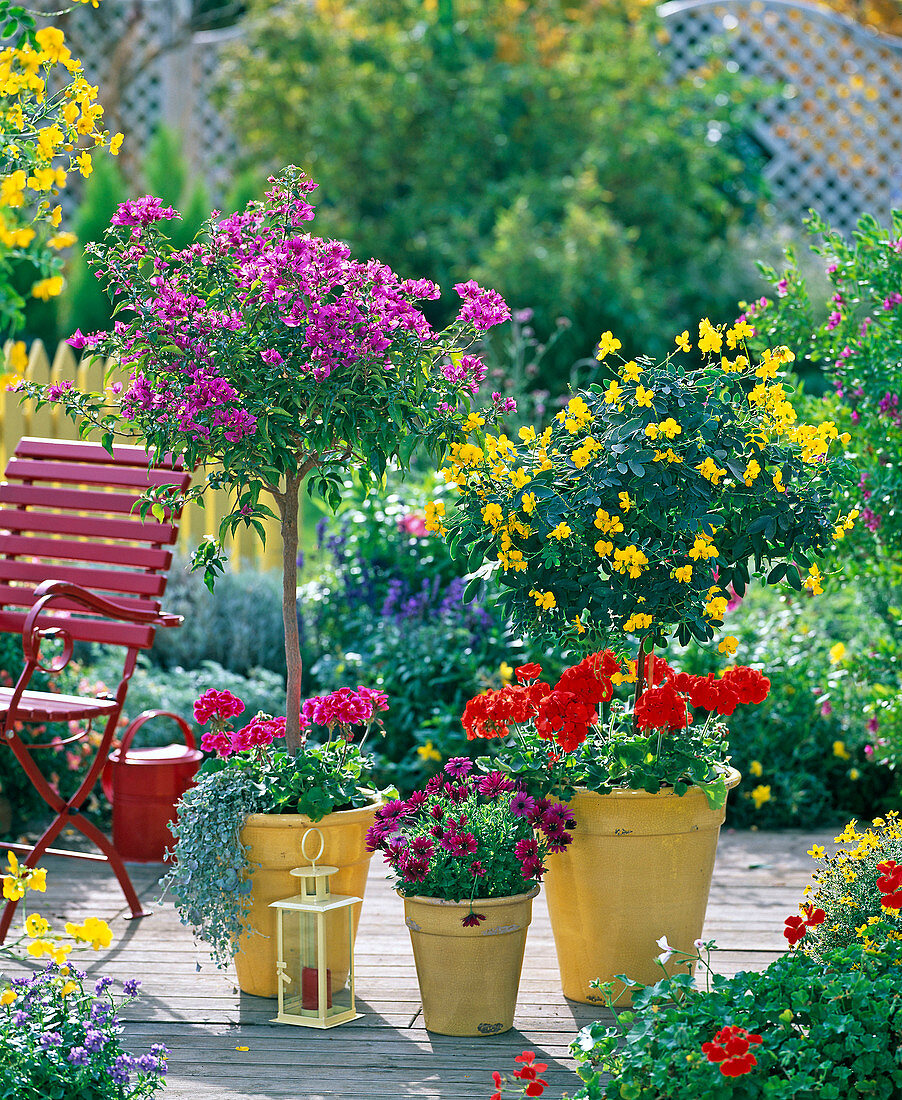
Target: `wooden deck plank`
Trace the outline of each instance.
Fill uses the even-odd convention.
[[[423,1028],[414,965],[401,902],[389,887],[382,864],[373,862],[358,935],[357,988],[361,1019],[327,1032],[273,1024],[274,1002],[239,993],[233,969],[216,970],[204,949],[179,922],[170,899],[159,901],[160,865],[131,866],[133,880],[142,900],[154,909],[153,917],[129,922],[121,894],[105,867],[47,858],[48,890],[38,909],[55,923],[97,915],[111,922],[116,937],[109,951],[77,957],[91,976],[109,974],[118,988],[130,976],[142,979],[142,996],[124,1012],[128,1047],[139,1053],[155,1042],[165,1042],[172,1050],[166,1100],[377,1100],[408,1097],[426,1100],[486,1100],[494,1069],[511,1070],[514,1056],[527,1047],[547,1063],[552,1095],[577,1088],[567,1047],[580,1026],[603,1015],[599,1008],[566,1001],[560,993],[553,943],[543,895],[538,897],[528,938],[515,1030],[503,1035],[469,1040],[432,1035]],[[814,842],[832,849],[833,830],[816,834],[723,833],[704,935],[722,945],[712,961],[721,974],[764,967],[784,950],[783,918],[795,911],[812,864],[806,853]]]

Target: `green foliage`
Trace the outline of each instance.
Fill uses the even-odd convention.
[[[665,978],[653,986],[633,990],[633,1011],[621,1013],[614,1029],[598,1020],[584,1028],[571,1046],[583,1084],[573,1100],[676,1100],[692,1096],[715,1100],[833,1100],[853,1095],[891,1100],[902,1092],[902,995],[898,983],[902,944],[892,939],[873,954],[856,947],[832,951],[816,962],[797,949],[783,955],[761,972],[741,972],[732,977],[712,976],[708,990],[694,989],[692,977],[684,973]],[[758,1063],[736,1078],[722,1074],[718,1065],[708,1061],[702,1049],[723,1027],[736,1026],[763,1040],[749,1049]]]
[[[373,746],[378,781],[395,784],[407,794],[434,774],[444,758],[467,755],[470,749],[460,719],[468,699],[488,686],[500,686],[503,666],[513,675],[508,662],[541,659],[547,667],[556,668],[562,660],[556,645],[547,654],[511,636],[504,616],[493,605],[476,602],[464,606],[461,596],[465,583],[443,540],[425,532],[424,511],[428,489],[409,481],[400,489],[391,478],[385,493],[359,497],[337,519],[320,521],[316,554],[305,562],[305,582],[298,591],[302,647],[308,672],[305,691],[329,691],[349,682],[367,683],[387,693],[390,709],[385,718],[384,738]]]
[[[455,514],[443,520],[444,504],[437,506],[433,528],[447,533],[452,553],[474,574],[464,598],[490,577],[501,587],[500,600],[517,628],[546,643],[566,638],[570,644],[596,648],[629,635],[646,635],[658,645],[672,632],[681,640],[709,640],[723,617],[727,585],[743,594],[752,574],[799,589],[818,573],[813,559],[832,547],[838,519],[834,495],[853,478],[849,463],[837,451],[835,426],[797,425],[778,369],[789,353],[765,351],[757,364],[742,353],[743,325],[721,333],[702,320],[698,339],[707,361],[701,368],[687,367],[671,354],[659,365],[648,359],[626,362],[606,389],[597,383],[576,394],[541,435],[523,430],[519,446],[505,436],[482,435],[475,417],[468,424],[473,442],[453,446],[446,478],[460,487]],[[599,358],[617,350],[620,341],[605,333]]]
[[[248,849],[240,840],[240,831],[248,814],[262,811],[266,801],[264,792],[250,772],[232,767],[202,773],[194,786],[182,798],[177,807],[178,819],[173,826],[175,863],[165,880],[165,886],[172,891],[181,922],[191,928],[194,935],[209,943],[216,966],[224,967],[230,964],[251,907]]]
[[[872,602],[873,587],[859,583],[830,584],[822,595],[812,596],[752,587],[740,605],[727,613],[724,630],[738,640],[737,659],[763,670],[772,683],[767,699],[754,709],[738,708],[729,719],[731,762],[743,775],[743,783],[727,803],[727,825],[741,827],[817,829],[853,814],[862,818],[893,803],[899,783],[879,762],[881,750],[872,748],[878,739],[863,701],[862,688],[851,675],[861,656],[882,645],[886,636]],[[680,667],[702,676],[719,669],[723,658],[692,642],[679,656]],[[834,661],[830,650],[841,643],[846,652]]]
[[[788,268],[781,274],[764,264],[761,271],[776,288],[776,299],[757,302],[750,314],[761,338],[787,342],[808,362],[825,371],[836,392],[827,408],[852,435],[851,449],[861,472],[859,485],[848,492],[850,502],[861,507],[861,518],[852,539],[857,545],[857,568],[867,572],[876,546],[898,560],[902,554],[902,513],[898,507],[902,486],[902,394],[899,370],[902,347],[902,212],[893,212],[890,226],[880,225],[872,215],[863,215],[850,239],[845,237],[814,212],[805,224],[813,241],[812,249],[824,263],[832,294],[828,301],[812,300],[808,284],[791,250],[786,253]]]
[[[285,675],[285,662],[281,600],[281,577],[276,573],[245,568],[239,573],[225,572],[218,581],[214,595],[209,592],[197,573],[189,571],[186,559],[178,555],[171,569],[166,594],[166,610],[184,617],[184,623],[176,630],[158,631],[149,658],[164,669],[197,669],[206,661],[212,661],[234,673],[249,677],[259,668]],[[271,710],[282,691],[278,689],[268,705],[261,708],[248,704],[252,712],[256,709]],[[228,687],[235,694],[247,699],[241,690]]]
[[[322,186],[322,226],[364,255],[380,256],[401,272],[425,274],[447,286],[471,273],[497,287],[515,305],[535,308],[538,332],[546,338],[561,313],[574,323],[546,363],[542,381],[554,390],[575,356],[586,354],[601,330],[616,327],[627,342],[661,353],[667,350],[667,332],[680,330],[701,313],[730,318],[738,287],[753,286],[754,275],[737,258],[737,236],[754,212],[761,176],[740,151],[750,97],[765,93],[748,88],[715,59],[680,81],[672,80],[652,5],[640,13],[626,0],[573,5],[562,0],[525,4],[483,4],[475,0],[426,5],[417,0],[362,0],[294,6],[259,0],[250,5],[245,35],[232,46],[222,74],[222,93],[243,123],[246,162],[274,165],[298,158]]]

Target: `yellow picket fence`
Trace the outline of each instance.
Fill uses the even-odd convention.
[[[18,394],[0,388],[0,469],[4,468],[21,437],[26,435],[64,440],[79,438],[76,426],[60,407],[50,405],[36,411],[33,401],[20,402]],[[99,392],[104,386],[104,361],[96,357],[84,357],[79,362],[69,344],[59,343],[51,363],[42,341],[36,339],[31,346],[25,378],[40,383],[58,383],[71,379],[78,389]],[[281,543],[277,523],[269,521],[265,548],[252,532],[242,526],[227,545],[232,567],[238,570],[244,565],[262,569],[281,568]],[[190,506],[184,510],[180,526],[179,547],[189,552],[205,535],[216,535],[221,519],[230,510],[226,493],[207,493],[205,508]]]

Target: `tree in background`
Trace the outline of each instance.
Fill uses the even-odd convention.
[[[328,233],[348,240],[358,254],[383,256],[396,270],[428,276],[449,287],[465,272],[494,283],[515,306],[534,308],[537,332],[546,336],[561,313],[575,322],[550,359],[551,382],[607,328],[616,328],[626,344],[664,354],[663,342],[699,314],[730,317],[737,290],[749,294],[754,276],[736,260],[735,237],[754,215],[758,179],[737,154],[748,95],[738,80],[711,64],[681,83],[671,80],[659,40],[662,30],[650,6],[626,0],[503,0],[487,5],[475,0],[321,0],[299,6],[252,0],[241,40],[233,46],[222,77],[224,94],[242,125],[247,160],[272,165],[294,159],[321,181],[320,216]]]

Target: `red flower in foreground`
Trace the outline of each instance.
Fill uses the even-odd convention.
[[[791,916],[785,919],[784,937],[789,941],[790,946],[795,946],[804,936],[809,928],[817,926],[824,922],[826,915],[824,909],[814,908],[809,904],[802,907],[803,916]]]
[[[520,684],[524,684],[537,679],[542,673],[542,667],[538,664],[533,662],[522,665],[515,669],[515,674],[517,679]]]
[[[540,1074],[548,1068],[546,1063],[536,1062],[534,1051],[524,1051],[514,1059],[521,1064],[521,1068],[512,1072],[512,1077],[529,1082],[525,1090],[525,1096],[541,1096],[548,1083],[540,1078]]]
[[[644,729],[663,729],[675,730],[687,728],[689,720],[685,702],[670,682],[665,682],[661,686],[648,688],[637,700],[635,712],[637,727]]]
[[[744,1028],[732,1024],[717,1032],[712,1041],[703,1044],[701,1048],[709,1062],[718,1064],[722,1075],[730,1077],[737,1077],[749,1072],[758,1062],[749,1050],[750,1045],[763,1043],[760,1035],[750,1033]]]
[[[895,860],[889,860],[877,865],[877,870],[881,872],[876,884],[881,893],[881,905],[886,908],[898,910],[902,908],[902,867],[897,864]]]
[[[769,692],[770,686],[770,680],[759,671],[746,666],[739,666],[724,671],[721,682],[729,687],[738,697],[738,701],[743,704],[759,704],[765,700]]]
[[[482,922],[486,920],[485,915],[471,912],[462,918],[462,925],[465,927],[476,927]]]

